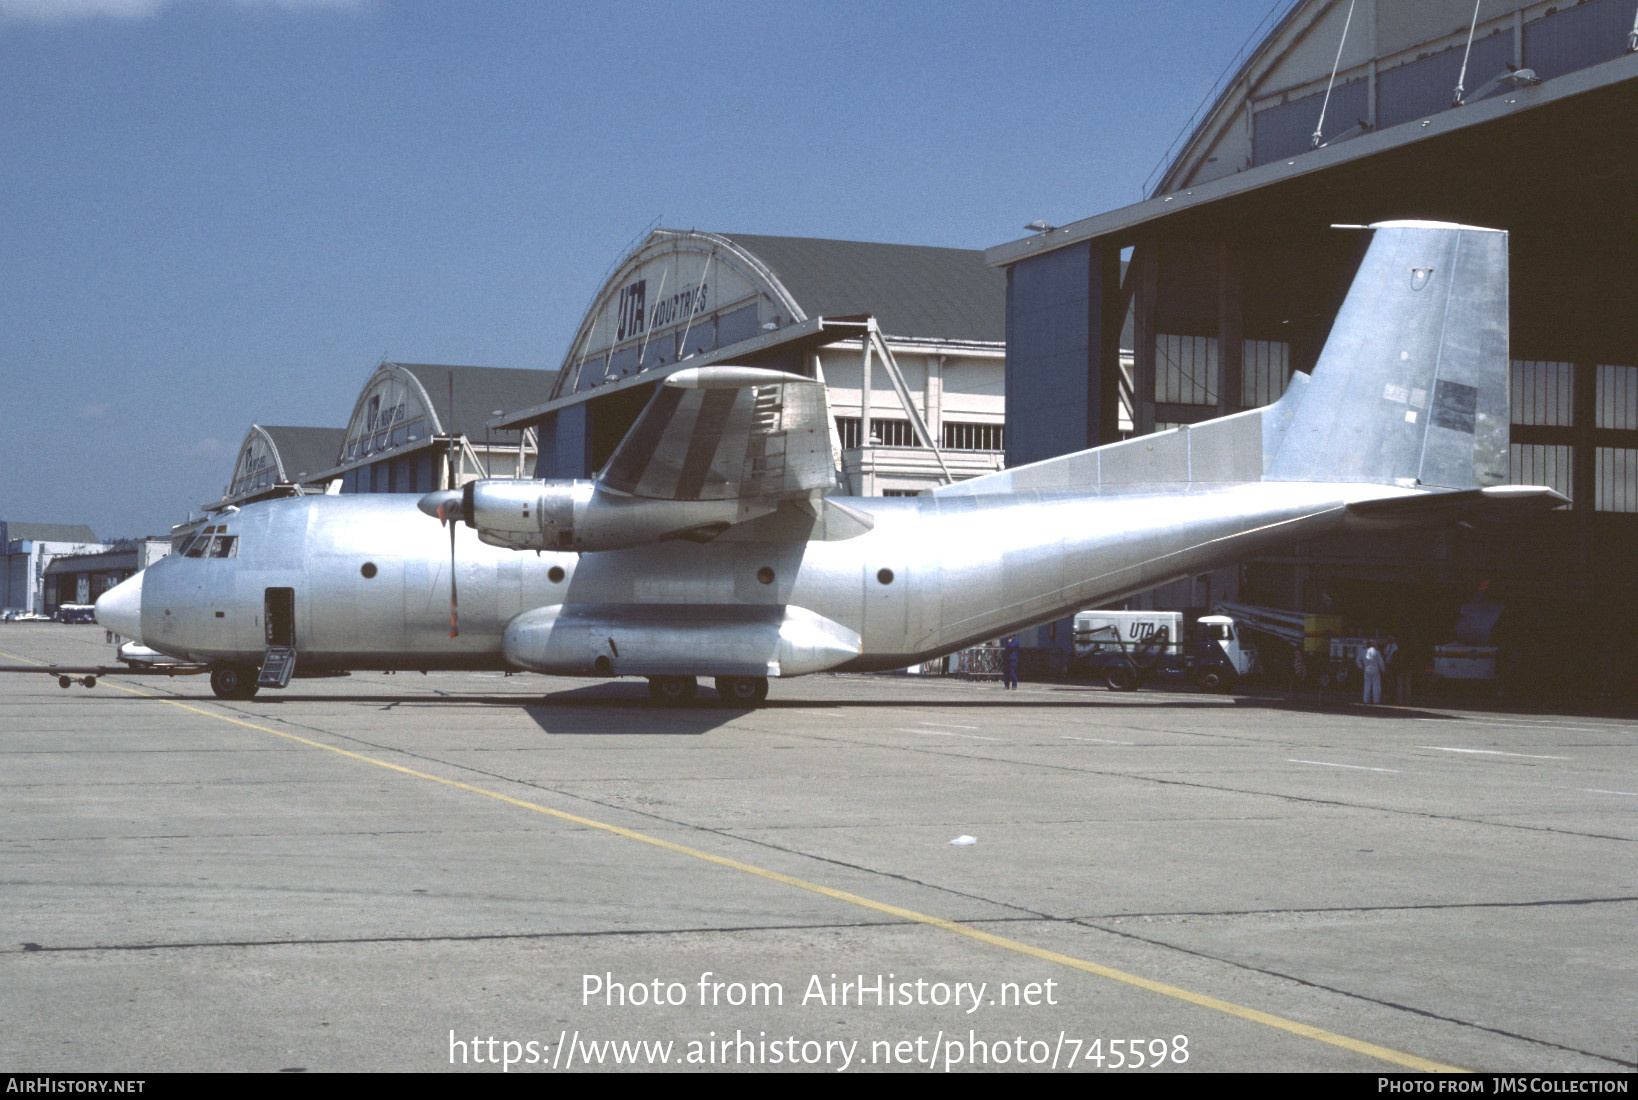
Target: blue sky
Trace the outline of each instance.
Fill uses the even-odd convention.
[[[1145,177],[1275,0],[924,3],[567,3],[509,0],[0,0],[0,518],[88,524],[102,537],[162,532],[221,490],[250,423],[343,425],[364,378],[380,359],[554,369],[605,272],[649,223],[727,231],[983,248],[1020,237],[1037,217],[1059,224],[1140,200]]]

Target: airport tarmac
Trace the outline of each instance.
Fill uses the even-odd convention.
[[[1638,722],[1621,719],[1289,703],[1285,700],[1028,684],[1016,692],[950,678],[820,676],[774,683],[765,708],[650,705],[642,681],[591,682],[532,675],[369,675],[297,682],[243,704],[216,701],[204,679],[124,678],[63,691],[47,676],[0,675],[0,1062],[8,1071],[323,1070],[535,1070],[605,1066],[1020,1069],[1175,1071],[1439,1069],[1620,1072],[1638,1064]],[[0,662],[108,663],[100,627],[0,624]]]

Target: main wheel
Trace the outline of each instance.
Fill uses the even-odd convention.
[[[211,687],[216,696],[223,699],[238,700],[247,700],[255,696],[258,690],[255,671],[245,666],[225,665],[213,669],[210,675]]]
[[[656,701],[672,705],[682,704],[695,698],[698,688],[696,677],[689,676],[656,676],[649,678],[649,696]]]
[[[719,695],[724,701],[744,705],[753,706],[765,701],[769,688],[766,677],[738,676],[725,676],[715,678],[714,685]]]
[[[1137,675],[1135,670],[1130,664],[1120,663],[1111,665],[1106,669],[1104,679],[1108,688],[1113,691],[1127,691],[1134,690],[1137,685]]]

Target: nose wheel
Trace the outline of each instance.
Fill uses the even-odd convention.
[[[218,698],[233,700],[247,700],[255,696],[258,690],[256,670],[247,666],[225,665],[211,669],[210,682],[213,691]]]
[[[747,706],[755,706],[766,700],[769,689],[768,678],[757,676],[725,676],[715,678],[714,686],[724,702]]]

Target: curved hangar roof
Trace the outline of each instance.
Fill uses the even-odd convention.
[[[560,371],[554,400],[695,355],[711,352],[814,317],[875,316],[883,333],[901,340],[1001,346],[1005,338],[1005,275],[986,265],[982,251],[877,243],[671,230],[657,228],[620,265],[586,313]]]
[[[345,429],[295,426],[273,426],[252,424],[241,446],[230,483],[222,499],[229,501],[281,485],[308,483],[317,474],[331,467],[345,437]]]
[[[1500,96],[1622,57],[1634,48],[1634,6],[1630,0],[1487,0],[1476,9],[1472,0],[1362,0],[1298,0],[1254,50],[1183,145],[1153,193],[1162,194],[1310,151],[1315,144],[1330,145]]]
[[[376,458],[386,452],[428,445],[430,439],[464,435],[470,440],[489,438],[495,446],[517,446],[518,432],[485,428],[497,410],[505,411],[538,402],[552,387],[554,372],[525,369],[472,366],[452,366],[382,362],[370,375],[359,395],[332,466],[338,469]]]

